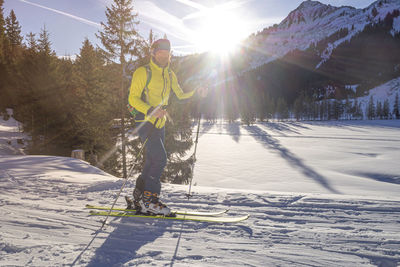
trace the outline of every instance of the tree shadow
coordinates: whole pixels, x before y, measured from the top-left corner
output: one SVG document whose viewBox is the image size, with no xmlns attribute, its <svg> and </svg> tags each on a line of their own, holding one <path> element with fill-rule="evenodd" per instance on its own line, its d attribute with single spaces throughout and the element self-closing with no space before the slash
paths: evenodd
<svg viewBox="0 0 400 267">
<path fill-rule="evenodd" d="M 261 129 L 257 126 L 248 126 L 247 129 L 257 141 L 263 144 L 263 146 L 269 149 L 273 149 L 279 152 L 282 157 L 293 167 L 300 171 L 306 176 L 312 179 L 326 189 L 332 193 L 341 194 L 340 192 L 333 188 L 325 177 L 318 173 L 310 167 L 304 164 L 304 163 L 301 159 L 297 157 L 291 152 L 286 148 L 281 145 L 278 140 L 274 138 L 266 132 Z"/>
<path fill-rule="evenodd" d="M 298 131 L 297 131 L 295 127 L 305 128 L 307 127 L 301 127 L 297 124 L 284 122 L 265 122 L 261 123 L 262 126 L 271 131 L 277 132 L 284 135 L 287 133 L 292 133 L 300 135 L 301 133 Z"/>
<path fill-rule="evenodd" d="M 358 172 L 354 174 L 360 177 L 375 180 L 375 181 L 388 183 L 395 184 L 400 184 L 400 176 L 398 175 L 388 174 L 380 173 L 362 172 Z"/>
<path fill-rule="evenodd" d="M 216 123 L 207 121 L 202 121 L 200 127 L 200 137 L 205 134 L 206 134 L 214 127 Z M 197 121 L 194 125 L 196 127 L 194 128 L 197 132 Z"/>
<path fill-rule="evenodd" d="M 305 125 L 322 127 L 329 128 L 337 128 L 344 129 L 355 132 L 364 133 L 368 131 L 361 129 L 365 128 L 366 124 L 362 123 L 362 121 L 354 120 L 347 121 L 335 120 L 330 120 L 328 121 L 303 121 L 302 124 Z"/>
<path fill-rule="evenodd" d="M 240 122 L 231 122 L 233 123 L 229 123 L 225 124 L 225 129 L 232 138 L 234 141 L 238 143 L 240 140 L 241 135 L 241 131 L 240 129 L 241 125 Z"/>
<path fill-rule="evenodd" d="M 284 122 L 288 125 L 292 126 L 296 128 L 307 129 L 311 129 L 310 127 L 306 126 L 307 125 L 302 122 L 296 121 L 286 121 L 288 122 Z"/>
<path fill-rule="evenodd" d="M 302 125 L 315 126 L 330 128 L 339 128 L 344 129 L 355 132 L 364 133 L 368 133 L 370 128 L 375 128 L 384 129 L 382 128 L 391 129 L 400 129 L 400 120 L 340 120 L 320 121 L 314 120 L 316 121 L 302 121 L 301 123 Z"/>
<path fill-rule="evenodd" d="M 98 267 L 121 266 L 134 259 L 139 257 L 138 253 L 139 249 L 147 244 L 151 243 L 161 236 L 172 223 L 171 221 L 158 220 L 147 218 L 123 218 L 114 218 L 114 221 L 119 220 L 115 225 L 116 227 L 112 233 L 110 233 L 105 241 L 96 251 L 94 256 L 87 266 L 94 267 Z M 161 251 L 150 251 L 151 255 L 147 254 L 141 256 L 155 256 L 164 252 L 160 250 Z"/>
</svg>

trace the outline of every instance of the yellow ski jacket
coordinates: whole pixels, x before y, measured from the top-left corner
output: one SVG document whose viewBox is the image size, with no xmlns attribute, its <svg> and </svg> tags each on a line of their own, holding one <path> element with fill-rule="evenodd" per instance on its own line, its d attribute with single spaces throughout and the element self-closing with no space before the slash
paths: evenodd
<svg viewBox="0 0 400 267">
<path fill-rule="evenodd" d="M 156 119 L 155 117 L 150 117 L 149 110 L 152 106 L 154 108 L 160 105 L 164 106 L 168 105 L 169 95 L 170 97 L 171 88 L 179 99 L 186 99 L 192 97 L 194 93 L 194 91 L 186 93 L 182 90 L 178 83 L 177 77 L 173 71 L 169 70 L 169 66 L 162 68 L 155 64 L 151 58 L 149 65 L 151 69 L 151 79 L 147 87 L 149 89 L 145 91 L 145 87 L 147 80 L 147 74 L 146 67 L 143 66 L 138 68 L 133 74 L 130 90 L 129 99 L 129 104 L 138 111 L 144 114 L 144 118 L 137 118 L 136 121 L 141 122 L 148 121 L 155 125 Z M 167 118 L 158 119 L 156 128 L 160 128 L 164 127 Z M 142 94 L 144 90 L 145 101 L 142 98 Z"/>
</svg>

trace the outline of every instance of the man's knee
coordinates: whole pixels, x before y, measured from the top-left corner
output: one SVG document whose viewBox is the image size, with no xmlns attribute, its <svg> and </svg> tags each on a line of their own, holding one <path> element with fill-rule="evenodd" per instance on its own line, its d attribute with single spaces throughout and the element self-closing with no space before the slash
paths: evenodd
<svg viewBox="0 0 400 267">
<path fill-rule="evenodd" d="M 157 156 L 155 160 L 157 166 L 161 169 L 162 169 L 166 166 L 167 162 L 167 157 L 165 152 L 160 152 Z"/>
</svg>

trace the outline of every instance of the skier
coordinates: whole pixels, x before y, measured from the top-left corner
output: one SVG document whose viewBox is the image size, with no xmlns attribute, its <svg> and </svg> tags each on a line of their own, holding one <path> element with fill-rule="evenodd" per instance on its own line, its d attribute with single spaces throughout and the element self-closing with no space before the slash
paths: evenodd
<svg viewBox="0 0 400 267">
<path fill-rule="evenodd" d="M 161 202 L 159 198 L 161 189 L 160 179 L 167 162 L 167 158 L 164 144 L 166 120 L 169 116 L 165 108 L 168 105 L 168 101 L 171 90 L 175 93 L 178 99 L 184 99 L 192 97 L 196 91 L 184 93 L 178 83 L 176 75 L 170 68 L 170 41 L 166 39 L 159 39 L 152 44 L 151 49 L 151 58 L 149 63 L 144 66 L 138 68 L 133 75 L 130 89 L 129 100 L 131 111 L 135 116 L 135 121 L 139 123 L 139 127 L 138 134 L 145 148 L 145 163 L 141 175 L 137 178 L 136 185 L 133 193 L 135 208 L 142 213 L 146 214 L 170 215 L 171 211 L 166 205 Z M 208 88 L 200 88 L 196 90 L 201 97 L 205 97 L 208 92 Z"/>
</svg>

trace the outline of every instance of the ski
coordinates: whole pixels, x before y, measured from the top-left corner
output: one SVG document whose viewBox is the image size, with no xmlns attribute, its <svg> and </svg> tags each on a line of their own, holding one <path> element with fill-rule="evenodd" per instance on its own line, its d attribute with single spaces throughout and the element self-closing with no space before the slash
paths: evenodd
<svg viewBox="0 0 400 267">
<path fill-rule="evenodd" d="M 216 216 L 221 215 L 228 212 L 228 209 L 225 209 L 227 210 L 223 210 L 214 212 L 208 212 L 188 211 L 181 211 L 183 210 L 172 211 L 172 213 L 181 215 L 200 216 Z M 85 207 L 88 209 L 105 210 L 109 211 L 110 209 L 110 207 L 100 206 L 96 206 L 87 204 Z M 114 207 L 113 210 L 116 211 L 132 212 L 133 213 L 137 211 L 134 209 L 129 209 L 118 207 Z"/>
<path fill-rule="evenodd" d="M 133 213 L 125 212 L 111 212 L 109 216 L 116 217 L 134 217 L 139 218 L 162 219 L 170 220 L 191 221 L 203 222 L 220 223 L 235 223 L 243 221 L 248 219 L 250 215 L 236 216 L 224 216 L 220 217 L 208 216 L 197 216 L 199 215 L 193 216 L 194 215 L 177 214 L 174 216 L 150 215 L 137 215 Z M 97 211 L 91 210 L 90 213 L 91 216 L 107 216 L 109 212 L 105 211 Z"/>
</svg>

